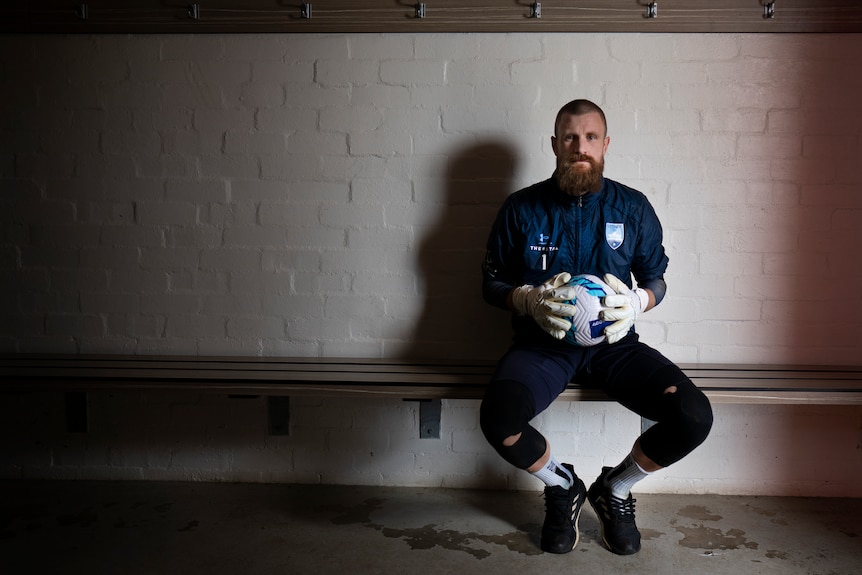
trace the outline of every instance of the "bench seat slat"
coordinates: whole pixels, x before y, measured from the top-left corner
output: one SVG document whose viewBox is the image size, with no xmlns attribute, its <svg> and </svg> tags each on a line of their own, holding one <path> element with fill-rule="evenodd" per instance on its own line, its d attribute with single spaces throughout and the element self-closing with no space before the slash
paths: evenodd
<svg viewBox="0 0 862 575">
<path fill-rule="evenodd" d="M 42 367 L 35 369 L 14 368 L 0 371 L 3 379 L 46 383 L 50 381 L 62 382 L 111 381 L 124 384 L 136 381 L 148 381 L 229 382 L 240 383 L 269 382 L 291 384 L 295 382 L 324 382 L 350 384 L 434 384 L 441 386 L 464 384 L 486 384 L 491 372 L 423 371 L 318 371 L 310 369 L 283 371 L 279 370 L 203 369 L 188 370 L 168 369 L 150 370 L 138 368 L 106 369 L 82 367 Z M 779 388 L 789 391 L 814 391 L 824 389 L 836 391 L 858 391 L 862 385 L 861 379 L 813 378 L 768 378 L 754 377 L 749 373 L 742 373 L 736 378 L 701 377 L 696 374 L 688 374 L 701 389 L 728 389 L 738 391 L 753 391 Z"/>
<path fill-rule="evenodd" d="M 419 398 L 480 398 L 497 362 L 488 360 L 415 360 L 359 358 L 278 358 L 236 357 L 0 354 L 0 391 L 187 390 L 257 395 L 329 395 Z M 685 372 L 715 402 L 738 403 L 767 403 L 862 404 L 862 366 L 770 365 L 736 364 L 679 364 Z M 571 400 L 608 399 L 602 393 L 571 384 L 561 397 Z"/>
</svg>

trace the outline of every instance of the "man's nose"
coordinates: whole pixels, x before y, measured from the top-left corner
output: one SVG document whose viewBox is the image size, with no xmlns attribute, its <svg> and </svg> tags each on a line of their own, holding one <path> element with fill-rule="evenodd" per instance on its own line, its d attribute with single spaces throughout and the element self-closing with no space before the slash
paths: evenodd
<svg viewBox="0 0 862 575">
<path fill-rule="evenodd" d="M 584 151 L 584 147 L 583 142 L 580 138 L 573 138 L 572 141 L 572 151 L 576 153 L 581 153 Z"/>
</svg>

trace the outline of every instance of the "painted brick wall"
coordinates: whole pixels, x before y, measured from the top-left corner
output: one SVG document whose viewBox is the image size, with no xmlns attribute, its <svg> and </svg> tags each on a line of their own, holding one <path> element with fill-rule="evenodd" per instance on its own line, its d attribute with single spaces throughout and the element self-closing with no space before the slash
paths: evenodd
<svg viewBox="0 0 862 575">
<path fill-rule="evenodd" d="M 611 138 L 606 174 L 646 192 L 664 223 L 670 264 L 668 299 L 640 322 L 642 337 L 678 362 L 858 363 L 862 302 L 862 174 L 862 121 L 857 102 L 862 86 L 862 37 L 853 35 L 433 34 L 363 35 L 5 36 L 0 44 L 0 271 L 0 351 L 397 357 L 401 356 L 498 357 L 508 341 L 506 314 L 485 306 L 479 295 L 479 265 L 489 224 L 505 195 L 549 175 L 554 165 L 549 139 L 556 109 L 574 96 L 592 98 L 607 111 Z M 251 400 L 174 395 L 117 394 L 91 398 L 91 433 L 67 434 L 62 427 L 62 399 L 49 395 L 3 397 L 2 476 L 277 481 L 419 485 L 536 487 L 533 479 L 507 469 L 484 443 L 476 426 L 476 402 L 445 402 L 442 439 L 418 440 L 416 404 L 391 400 L 296 400 L 290 437 L 267 437 L 265 403 Z M 644 484 L 651 491 L 862 494 L 852 480 L 862 472 L 862 416 L 853 408 L 718 406 L 714 436 L 689 459 Z M 617 406 L 598 403 L 554 406 L 540 421 L 559 452 L 591 474 L 626 454 L 640 422 Z"/>
</svg>

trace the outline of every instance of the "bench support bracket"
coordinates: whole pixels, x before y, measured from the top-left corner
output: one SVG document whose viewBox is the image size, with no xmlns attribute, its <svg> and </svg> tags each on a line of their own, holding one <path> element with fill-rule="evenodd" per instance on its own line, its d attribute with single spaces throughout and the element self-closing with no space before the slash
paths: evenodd
<svg viewBox="0 0 862 575">
<path fill-rule="evenodd" d="M 274 436 L 288 436 L 290 433 L 290 400 L 289 396 L 267 396 L 268 422 L 268 434 Z"/>
<path fill-rule="evenodd" d="M 65 404 L 67 431 L 71 433 L 86 433 L 88 430 L 88 400 L 86 392 L 65 392 Z"/>
<path fill-rule="evenodd" d="M 441 413 L 442 399 L 418 399 L 419 407 L 419 418 L 420 438 L 426 438 L 439 439 L 441 426 Z M 404 401 L 414 401 L 405 399 Z"/>
<path fill-rule="evenodd" d="M 431 400 L 420 400 L 419 405 L 420 409 L 419 414 L 420 438 L 432 438 L 439 439 L 441 428 L 441 409 L 442 399 L 433 399 Z"/>
</svg>

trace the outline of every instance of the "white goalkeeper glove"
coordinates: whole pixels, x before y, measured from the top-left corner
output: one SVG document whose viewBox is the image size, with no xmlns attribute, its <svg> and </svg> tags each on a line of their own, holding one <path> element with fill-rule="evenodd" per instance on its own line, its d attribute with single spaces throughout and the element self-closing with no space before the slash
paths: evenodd
<svg viewBox="0 0 862 575">
<path fill-rule="evenodd" d="M 576 312 L 575 306 L 562 302 L 575 298 L 575 289 L 564 285 L 572 278 L 569 273 L 563 272 L 554 276 L 539 286 L 525 285 L 515 288 L 512 293 L 512 305 L 517 313 L 531 316 L 542 329 L 558 340 L 563 339 L 572 326 L 571 322 L 564 318 L 573 316 Z"/>
<path fill-rule="evenodd" d="M 605 274 L 604 280 L 607 285 L 613 289 L 616 293 L 605 297 L 603 302 L 607 309 L 602 312 L 603 319 L 615 322 L 608 326 L 603 330 L 609 343 L 613 344 L 625 337 L 633 326 L 639 314 L 645 310 L 649 302 L 649 296 L 646 290 L 639 288 L 631 289 L 623 281 L 611 274 Z"/>
</svg>

